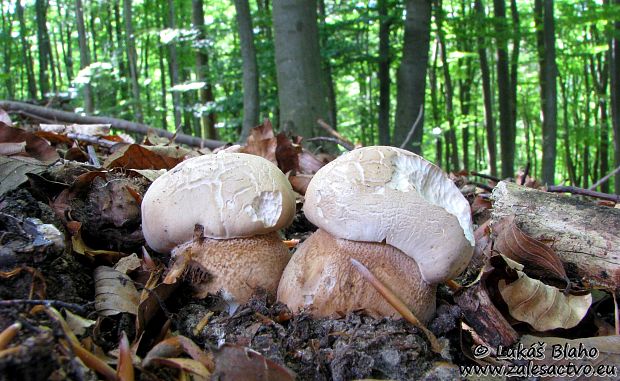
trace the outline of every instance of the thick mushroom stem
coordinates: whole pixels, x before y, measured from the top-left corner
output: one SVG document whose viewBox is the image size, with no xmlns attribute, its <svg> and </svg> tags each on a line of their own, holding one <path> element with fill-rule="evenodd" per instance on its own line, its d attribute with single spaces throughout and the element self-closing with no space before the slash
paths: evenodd
<svg viewBox="0 0 620 381">
<path fill-rule="evenodd" d="M 407 305 L 421 321 L 426 322 L 434 315 L 436 286 L 426 283 L 422 278 L 416 262 L 404 253 L 392 246 L 384 243 L 359 242 L 336 238 L 320 228 L 300 245 L 284 271 L 278 289 L 278 301 L 284 303 L 296 313 L 302 307 L 315 316 L 328 316 L 338 313 L 345 314 L 351 311 L 363 310 L 368 314 L 375 317 L 387 316 L 400 317 L 398 313 L 351 265 L 350 258 L 354 258 L 363 264 L 381 281 L 393 290 Z"/>
<path fill-rule="evenodd" d="M 257 289 L 262 289 L 275 298 L 279 280 L 284 269 L 291 256 L 287 248 L 281 240 L 276 232 L 250 237 L 218 240 L 204 237 L 196 238 L 190 242 L 179 245 L 172 252 L 175 262 L 164 282 L 171 283 L 181 276 L 191 281 L 197 298 L 203 298 L 210 294 L 220 293 L 230 306 L 246 303 Z"/>
</svg>

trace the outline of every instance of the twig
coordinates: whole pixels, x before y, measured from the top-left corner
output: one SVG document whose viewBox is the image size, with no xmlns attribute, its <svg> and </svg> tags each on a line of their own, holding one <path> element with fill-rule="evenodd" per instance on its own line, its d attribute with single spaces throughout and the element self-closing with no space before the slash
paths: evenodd
<svg viewBox="0 0 620 381">
<path fill-rule="evenodd" d="M 21 305 L 39 305 L 50 306 L 60 308 L 65 308 L 73 310 L 79 313 L 86 313 L 86 307 L 78 304 L 65 302 L 56 300 L 40 300 L 32 299 L 34 300 L 24 299 L 13 299 L 11 300 L 0 300 L 0 307 L 11 307 Z"/>
<path fill-rule="evenodd" d="M 422 118 L 423 114 L 423 104 L 421 104 L 420 107 L 419 112 L 416 119 L 413 124 L 405 139 L 400 146 L 400 148 L 405 148 L 413 136 L 414 133 L 417 128 L 418 125 Z"/>
<path fill-rule="evenodd" d="M 614 195 L 595 191 L 587 189 L 580 188 L 572 186 L 548 186 L 547 189 L 548 192 L 569 193 L 587 196 L 617 202 L 615 203 L 620 203 L 620 195 Z"/>
<path fill-rule="evenodd" d="M 524 172 L 519 182 L 519 185 L 523 186 L 525 183 L 530 170 L 530 162 L 528 161 L 525 168 Z"/>
<path fill-rule="evenodd" d="M 372 274 L 372 272 L 361 263 L 351 257 L 350 262 L 362 276 L 367 281 L 373 286 L 398 313 L 400 313 L 403 318 L 418 328 L 426 335 L 431 344 L 431 349 L 436 353 L 442 354 L 442 346 L 432 332 L 427 329 L 396 294 Z"/>
<path fill-rule="evenodd" d="M 90 164 L 91 164 L 95 167 L 99 168 L 102 166 L 101 165 L 98 159 L 95 151 L 94 146 L 89 144 L 87 147 L 87 150 Z"/>
<path fill-rule="evenodd" d="M 317 122 L 319 126 L 323 128 L 326 132 L 335 138 L 348 145 L 348 146 L 344 146 L 350 150 L 354 150 L 355 146 L 354 144 L 339 133 L 332 127 L 324 121 L 322 119 L 318 119 Z"/>
<path fill-rule="evenodd" d="M 480 188 L 483 189 L 488 192 L 492 192 L 493 191 L 493 187 L 489 186 L 489 185 L 478 182 L 471 182 L 471 184 L 475 185 L 475 186 Z"/>
<path fill-rule="evenodd" d="M 320 137 L 315 137 L 307 139 L 303 139 L 308 142 L 313 141 L 328 141 L 340 145 L 346 149 L 346 150 L 350 151 L 354 149 L 355 148 L 348 143 L 337 138 L 333 137 L 328 137 L 318 136 Z"/>
<path fill-rule="evenodd" d="M 620 172 L 620 166 L 619 166 L 613 170 L 613 171 L 609 173 L 589 187 L 588 190 L 593 190 L 595 189 L 602 184 L 606 182 L 613 176 L 617 173 Z"/>
<path fill-rule="evenodd" d="M 499 182 L 502 180 L 499 178 L 494 176 L 481 173 L 475 171 L 471 171 L 473 172 L 469 172 L 473 175 L 476 176 L 490 180 L 497 182 Z"/>
<path fill-rule="evenodd" d="M 118 142 L 100 138 L 90 135 L 74 133 L 67 133 L 67 137 L 71 139 L 99 145 L 109 148 L 119 143 Z"/>
</svg>

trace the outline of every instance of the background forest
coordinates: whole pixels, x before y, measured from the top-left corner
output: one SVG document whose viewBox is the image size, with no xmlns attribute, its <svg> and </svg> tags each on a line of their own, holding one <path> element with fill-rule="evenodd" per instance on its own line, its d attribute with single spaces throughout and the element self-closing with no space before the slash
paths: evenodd
<svg viewBox="0 0 620 381">
<path fill-rule="evenodd" d="M 0 99 L 26 101 L 80 113 L 118 117 L 173 131 L 224 141 L 239 141 L 264 118 L 270 118 L 278 129 L 309 138 L 326 134 L 316 122 L 320 118 L 350 140 L 364 145 L 389 144 L 420 152 L 450 172 L 466 168 L 508 178 L 530 163 L 529 173 L 549 184 L 569 184 L 587 188 L 620 165 L 620 99 L 618 95 L 620 72 L 620 0 L 562 0 L 380 0 L 365 2 L 333 0 L 238 0 L 230 1 L 134 0 L 3 0 L 0 10 Z M 620 193 L 620 172 L 599 187 L 599 191 Z"/>
</svg>

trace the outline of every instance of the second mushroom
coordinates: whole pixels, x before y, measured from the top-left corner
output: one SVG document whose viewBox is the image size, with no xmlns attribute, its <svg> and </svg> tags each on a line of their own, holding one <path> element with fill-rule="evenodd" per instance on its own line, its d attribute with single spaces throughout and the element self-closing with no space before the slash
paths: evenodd
<svg viewBox="0 0 620 381">
<path fill-rule="evenodd" d="M 435 311 L 436 285 L 456 276 L 465 269 L 473 254 L 474 240 L 469 204 L 454 184 L 440 168 L 411 152 L 392 147 L 376 146 L 357 149 L 340 157 L 320 169 L 310 182 L 305 197 L 304 212 L 307 218 L 319 228 L 297 250 L 283 273 L 278 290 L 278 300 L 288 305 L 293 311 L 303 308 L 317 316 L 325 316 L 357 310 L 363 310 L 372 316 L 397 316 L 398 314 L 352 266 L 350 259 L 355 259 L 363 264 L 382 282 L 394 291 L 422 321 L 429 321 Z"/>
</svg>

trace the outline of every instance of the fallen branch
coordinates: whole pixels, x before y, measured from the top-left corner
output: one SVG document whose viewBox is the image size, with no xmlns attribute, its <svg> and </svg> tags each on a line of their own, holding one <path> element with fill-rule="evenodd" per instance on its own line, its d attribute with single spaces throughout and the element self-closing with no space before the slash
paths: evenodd
<svg viewBox="0 0 620 381">
<path fill-rule="evenodd" d="M 620 172 L 620 166 L 619 166 L 616 168 L 611 172 L 606 175 L 602 178 L 600 179 L 587 189 L 589 190 L 593 190 L 595 189 L 602 184 L 606 182 L 613 176 L 617 173 Z"/>
<path fill-rule="evenodd" d="M 548 192 L 563 193 L 568 193 L 580 195 L 588 196 L 601 199 L 613 201 L 620 204 L 620 195 L 615 195 L 594 191 L 589 189 L 585 189 L 572 186 L 548 186 L 547 189 Z"/>
<path fill-rule="evenodd" d="M 355 145 L 350 141 L 340 134 L 328 124 L 324 121 L 322 119 L 318 119 L 317 122 L 319 126 L 323 128 L 326 132 L 343 143 L 343 147 L 347 148 L 349 151 L 354 149 Z"/>
<path fill-rule="evenodd" d="M 417 127 L 421 120 L 423 115 L 423 104 L 421 104 L 420 107 L 419 112 L 416 119 L 413 124 L 405 139 L 400 146 L 400 148 L 405 148 L 413 136 L 414 133 L 417 128 Z"/>
<path fill-rule="evenodd" d="M 472 175 L 476 176 L 490 180 L 497 182 L 499 182 L 502 180 L 499 178 L 494 176 L 481 173 L 474 171 L 471 172 L 471 176 Z"/>
<path fill-rule="evenodd" d="M 326 141 L 334 143 L 340 145 L 346 149 L 346 150 L 350 151 L 354 149 L 350 144 L 337 138 L 333 137 L 325 137 L 319 136 L 321 137 L 315 137 L 307 139 L 304 140 L 308 142 L 315 141 Z"/>
<path fill-rule="evenodd" d="M 46 122 L 59 123 L 96 124 L 110 124 L 112 128 L 147 135 L 149 131 L 154 133 L 162 137 L 171 138 L 175 135 L 175 142 L 199 147 L 216 148 L 227 144 L 224 142 L 196 137 L 184 134 L 176 134 L 162 129 L 154 128 L 144 124 L 132 122 L 125 120 L 111 117 L 85 116 L 70 112 L 43 107 L 21 102 L 0 100 L 0 108 L 8 112 L 16 113 L 26 115 Z"/>
</svg>

